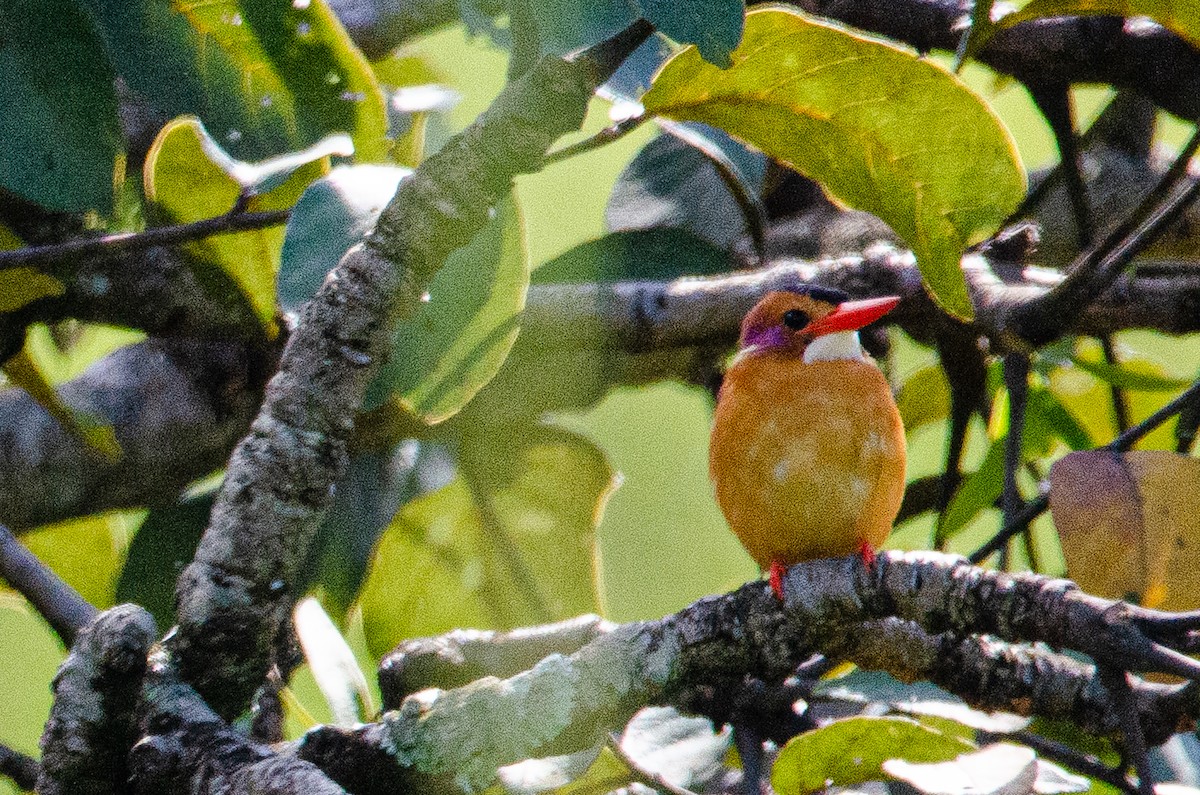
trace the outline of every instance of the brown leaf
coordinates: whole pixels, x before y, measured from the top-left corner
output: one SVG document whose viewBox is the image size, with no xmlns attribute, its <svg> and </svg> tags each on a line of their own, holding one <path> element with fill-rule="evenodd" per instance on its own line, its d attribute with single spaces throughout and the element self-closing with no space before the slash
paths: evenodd
<svg viewBox="0 0 1200 795">
<path fill-rule="evenodd" d="M 1085 590 L 1102 596 L 1131 599 L 1150 607 L 1177 610 L 1200 608 L 1200 511 L 1196 508 L 1200 492 L 1200 460 L 1163 451 L 1133 451 L 1122 454 L 1104 450 L 1074 452 L 1056 462 L 1051 471 L 1050 508 L 1061 538 L 1069 575 Z"/>
</svg>

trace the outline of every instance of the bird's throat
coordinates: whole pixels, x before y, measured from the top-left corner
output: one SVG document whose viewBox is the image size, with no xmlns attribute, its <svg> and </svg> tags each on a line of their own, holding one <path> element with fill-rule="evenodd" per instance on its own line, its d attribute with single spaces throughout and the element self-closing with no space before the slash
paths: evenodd
<svg viewBox="0 0 1200 795">
<path fill-rule="evenodd" d="M 844 331 L 822 335 L 812 340 L 804 350 L 803 359 L 804 363 L 809 364 L 820 361 L 838 361 L 842 360 L 859 361 L 868 361 L 860 342 L 858 331 Z"/>
</svg>

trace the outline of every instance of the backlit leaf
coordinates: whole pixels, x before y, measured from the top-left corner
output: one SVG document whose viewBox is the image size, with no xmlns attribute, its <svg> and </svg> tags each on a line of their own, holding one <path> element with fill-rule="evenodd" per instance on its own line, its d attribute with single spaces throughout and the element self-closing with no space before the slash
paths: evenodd
<svg viewBox="0 0 1200 795">
<path fill-rule="evenodd" d="M 1200 607 L 1198 573 L 1200 569 L 1200 516 L 1194 509 L 1200 490 L 1200 460 L 1163 451 L 1132 451 L 1121 454 L 1105 450 L 1075 452 L 1057 461 L 1050 472 L 1050 509 L 1060 536 L 1069 576 L 1088 592 L 1113 598 L 1134 599 L 1148 606 L 1171 610 L 1191 610 Z"/>
<path fill-rule="evenodd" d="M 18 267 L 0 270 L 0 312 L 11 312 L 39 299 L 63 294 L 65 287 L 61 282 L 53 277 L 25 267 Z"/>
<path fill-rule="evenodd" d="M 925 424 L 942 420 L 949 416 L 950 400 L 949 386 L 943 369 L 936 365 L 930 365 L 919 370 L 908 377 L 901 386 L 897 398 L 897 403 L 906 432 L 911 434 L 915 429 Z"/>
<path fill-rule="evenodd" d="M 604 503 L 613 485 L 613 474 L 601 452 L 580 436 L 545 426 L 524 425 L 497 427 L 482 422 L 460 440 L 462 474 L 446 486 L 404 505 L 380 540 L 361 597 L 364 628 L 370 650 L 379 657 L 402 639 L 443 633 L 454 627 L 503 628 L 551 621 L 597 610 L 594 570 L 595 529 Z"/>
<path fill-rule="evenodd" d="M 1141 391 L 1177 391 L 1187 387 L 1191 382 L 1185 379 L 1172 378 L 1164 374 L 1158 365 L 1143 359 L 1138 359 L 1114 365 L 1081 356 L 1074 356 L 1071 360 L 1074 365 L 1104 382 L 1126 389 Z"/>
<path fill-rule="evenodd" d="M 844 787 L 887 778 L 881 766 L 888 759 L 901 759 L 914 762 L 938 762 L 948 760 L 973 749 L 970 744 L 905 718 L 893 717 L 856 717 L 834 721 L 820 728 L 798 735 L 781 750 L 772 771 L 771 784 L 778 795 L 795 795 L 822 790 L 828 785 Z"/>
<path fill-rule="evenodd" d="M 930 292 L 947 310 L 966 318 L 973 314 L 959 262 L 967 245 L 990 235 L 1025 195 L 1025 177 L 1009 133 L 981 100 L 951 73 L 909 51 L 791 9 L 770 8 L 748 12 L 743 43 L 732 55 L 733 67 L 723 71 L 703 62 L 695 49 L 685 50 L 666 65 L 642 100 L 648 112 L 677 119 L 703 121 L 728 131 L 822 183 L 833 195 L 850 206 L 876 214 L 911 246 Z"/>
<path fill-rule="evenodd" d="M 157 0 L 128 0 L 124 2 L 86 0 L 117 70 L 133 89 L 169 115 L 196 114 L 216 137 L 240 159 L 259 159 L 311 145 L 331 133 L 350 133 L 360 158 L 379 161 L 386 156 L 386 115 L 382 94 L 367 63 L 323 0 L 290 3 L 271 0 L 190 0 L 168 3 Z"/>
<path fill-rule="evenodd" d="M 429 290 L 429 298 L 412 317 L 398 324 L 393 355 L 379 374 L 364 403 L 367 409 L 377 407 L 391 391 L 398 394 L 403 405 L 430 425 L 454 416 L 498 372 L 516 339 L 530 277 L 523 222 L 514 199 L 509 196 L 496 207 L 494 216 L 468 245 L 453 252 L 435 276 Z"/>
<path fill-rule="evenodd" d="M 314 597 L 306 597 L 298 602 L 293 609 L 293 625 L 302 650 L 317 684 L 328 704 L 337 725 L 350 726 L 368 719 L 374 712 L 371 695 L 365 677 L 349 644 Z"/>
<path fill-rule="evenodd" d="M 159 134 L 147 155 L 144 177 L 145 195 L 171 223 L 190 223 L 220 216 L 232 209 L 239 196 L 249 190 L 275 186 L 250 198 L 246 208 L 251 211 L 288 209 L 296 203 L 307 186 L 327 169 L 326 158 L 331 151 L 343 151 L 339 138 L 319 143 L 304 152 L 253 165 L 233 159 L 213 140 L 199 120 L 187 116 L 169 123 Z M 272 330 L 275 307 L 275 283 L 285 234 L 282 226 L 214 236 L 186 244 L 187 250 L 208 270 L 206 282 L 222 301 L 248 301 L 262 326 Z M 232 294 L 227 287 L 236 286 Z"/>
<path fill-rule="evenodd" d="M 52 569 L 94 606 L 103 609 L 115 605 L 115 590 L 130 539 L 144 512 L 140 511 L 113 511 L 43 526 L 22 536 L 22 541 L 38 558 Z"/>
</svg>

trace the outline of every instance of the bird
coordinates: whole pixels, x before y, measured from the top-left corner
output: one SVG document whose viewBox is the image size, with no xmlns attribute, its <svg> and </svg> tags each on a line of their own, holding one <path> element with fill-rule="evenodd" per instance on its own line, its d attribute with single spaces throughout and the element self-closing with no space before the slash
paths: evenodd
<svg viewBox="0 0 1200 795">
<path fill-rule="evenodd" d="M 729 363 L 718 395 L 711 434 L 709 468 L 716 499 L 730 527 L 761 569 L 770 571 L 770 587 L 782 602 L 782 578 L 787 566 L 807 560 L 859 553 L 868 565 L 873 564 L 876 549 L 887 538 L 900 507 L 905 485 L 906 447 L 903 424 L 887 380 L 860 344 L 858 329 L 882 317 L 900 302 L 896 296 L 854 300 L 839 290 L 809 285 L 766 293 L 742 321 L 738 351 Z"/>
</svg>

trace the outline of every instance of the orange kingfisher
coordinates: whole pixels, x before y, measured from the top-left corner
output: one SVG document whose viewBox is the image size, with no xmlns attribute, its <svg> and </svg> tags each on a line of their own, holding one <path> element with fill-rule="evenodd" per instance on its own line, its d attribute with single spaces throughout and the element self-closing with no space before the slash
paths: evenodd
<svg viewBox="0 0 1200 795">
<path fill-rule="evenodd" d="M 715 411 L 710 450 L 710 473 L 720 509 L 745 548 L 763 569 L 769 569 L 771 587 L 781 599 L 784 567 L 806 560 L 859 552 L 868 563 L 890 532 L 904 493 L 906 449 L 903 426 L 887 380 L 862 348 L 857 330 L 883 316 L 900 302 L 897 296 L 851 301 L 841 291 L 807 285 L 791 291 L 770 292 L 744 317 L 738 351 L 728 368 Z"/>
</svg>

